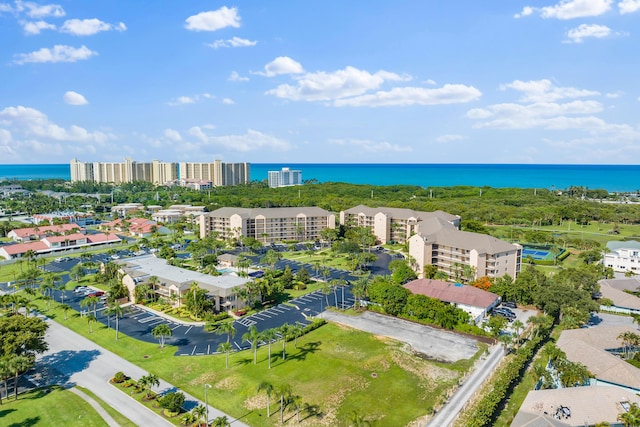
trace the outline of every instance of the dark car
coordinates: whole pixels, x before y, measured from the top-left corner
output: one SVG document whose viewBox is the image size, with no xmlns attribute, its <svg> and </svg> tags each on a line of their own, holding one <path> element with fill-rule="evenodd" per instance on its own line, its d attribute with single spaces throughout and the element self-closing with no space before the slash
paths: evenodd
<svg viewBox="0 0 640 427">
<path fill-rule="evenodd" d="M 504 307 L 513 308 L 513 309 L 517 308 L 517 306 L 515 302 L 511 301 L 504 301 L 500 304 Z"/>
</svg>

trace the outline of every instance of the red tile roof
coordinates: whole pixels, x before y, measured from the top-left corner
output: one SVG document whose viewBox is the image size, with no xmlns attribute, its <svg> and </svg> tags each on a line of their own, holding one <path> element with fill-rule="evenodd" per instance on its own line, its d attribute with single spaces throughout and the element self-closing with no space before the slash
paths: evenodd
<svg viewBox="0 0 640 427">
<path fill-rule="evenodd" d="M 491 306 L 499 297 L 498 295 L 470 286 L 429 279 L 418 279 L 403 285 L 414 294 L 419 294 L 438 299 L 445 302 L 470 306 L 477 307 L 485 309 Z"/>
<path fill-rule="evenodd" d="M 46 226 L 16 229 L 11 231 L 18 237 L 21 238 L 29 237 L 35 235 L 43 235 L 57 233 L 64 233 L 68 231 L 75 230 L 79 230 L 83 229 L 76 224 L 62 224 L 60 225 Z"/>
<path fill-rule="evenodd" d="M 49 247 L 45 243 L 40 241 L 35 242 L 23 243 L 2 246 L 2 248 L 7 254 L 12 255 L 21 254 L 25 253 L 29 250 L 32 250 L 36 252 L 43 251 L 48 251 Z"/>
</svg>

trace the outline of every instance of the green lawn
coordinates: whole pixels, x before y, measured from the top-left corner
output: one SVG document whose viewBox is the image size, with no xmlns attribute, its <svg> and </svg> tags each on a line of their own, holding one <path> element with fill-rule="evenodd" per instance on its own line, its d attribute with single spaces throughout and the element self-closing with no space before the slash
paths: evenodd
<svg viewBox="0 0 640 427">
<path fill-rule="evenodd" d="M 136 427 L 136 425 L 123 415 L 100 399 L 97 395 L 93 393 L 89 390 L 79 386 L 75 387 L 79 389 L 91 397 L 98 402 L 103 409 L 122 427 Z"/>
<path fill-rule="evenodd" d="M 433 363 L 407 353 L 398 342 L 380 339 L 368 334 L 328 324 L 299 339 L 297 350 L 292 342 L 287 343 L 287 357 L 284 361 L 281 356 L 282 344 L 278 343 L 272 346 L 272 369 L 268 369 L 268 350 L 265 346 L 258 350 L 257 365 L 253 365 L 253 352 L 247 351 L 230 354 L 229 369 L 225 368 L 225 355 L 186 357 L 174 357 L 175 347 L 160 349 L 158 345 L 141 342 L 123 335 L 116 342 L 114 330 L 95 324 L 91 334 L 86 320 L 76 316 L 64 321 L 62 311 L 52 308 L 48 313 L 57 321 L 186 391 L 204 400 L 204 383 L 214 386 L 209 392 L 209 403 L 253 426 L 271 426 L 279 424 L 279 415 L 266 416 L 266 396 L 255 391 L 260 382 L 267 381 L 275 386 L 290 385 L 293 394 L 301 396 L 304 402 L 319 406 L 323 420 L 308 419 L 307 425 L 347 426 L 349 417 L 354 409 L 372 419 L 379 419 L 381 425 L 405 425 L 417 418 L 430 412 L 431 408 L 442 400 L 442 394 L 455 385 L 463 370 L 469 368 L 471 361 L 453 366 Z M 289 424 L 295 424 L 294 412 L 288 411 Z M 276 400 L 273 396 L 271 410 L 277 412 Z"/>
<path fill-rule="evenodd" d="M 50 393 L 46 393 L 44 388 L 20 395 L 18 400 L 5 400 L 0 408 L 0 424 L 7 426 L 41 426 L 45 427 L 54 426 L 65 426 L 100 427 L 108 425 L 97 412 L 87 403 L 83 399 L 69 391 L 54 387 Z M 132 424 L 121 424 L 125 427 Z"/>
</svg>

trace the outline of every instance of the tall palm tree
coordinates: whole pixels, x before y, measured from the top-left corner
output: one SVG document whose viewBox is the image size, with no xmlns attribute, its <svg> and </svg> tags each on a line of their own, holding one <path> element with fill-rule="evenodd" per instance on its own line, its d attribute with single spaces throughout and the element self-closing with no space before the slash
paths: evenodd
<svg viewBox="0 0 640 427">
<path fill-rule="evenodd" d="M 107 310 L 106 309 L 108 315 L 112 315 L 112 313 L 115 317 L 116 329 L 116 340 L 118 340 L 119 336 L 119 319 L 123 314 L 123 310 L 122 308 L 119 304 L 115 303 L 111 306 L 109 306 Z"/>
<path fill-rule="evenodd" d="M 282 341 L 283 346 L 282 351 L 282 355 L 284 361 L 286 358 L 286 342 L 289 337 L 290 337 L 291 331 L 291 327 L 292 326 L 287 323 L 282 324 L 277 330 L 280 333 Z"/>
<path fill-rule="evenodd" d="M 172 331 L 168 324 L 163 323 L 163 324 L 158 325 L 153 328 L 152 333 L 155 338 L 159 339 L 160 344 L 160 348 L 163 348 L 165 344 L 165 339 L 172 336 Z"/>
<path fill-rule="evenodd" d="M 287 384 L 282 384 L 284 385 L 279 386 L 277 391 L 280 396 L 280 412 L 281 424 L 284 424 L 284 409 L 286 405 L 288 405 L 291 394 L 291 386 Z"/>
<path fill-rule="evenodd" d="M 234 326 L 233 327 L 233 322 L 225 322 L 220 324 L 217 328 L 215 332 L 220 335 L 223 334 L 227 334 L 227 343 L 230 343 L 230 339 L 234 336 L 235 336 L 236 330 Z"/>
<path fill-rule="evenodd" d="M 61 304 L 60 307 L 61 310 L 62 308 L 64 315 L 64 320 L 68 320 L 68 318 L 67 314 L 69 310 L 71 310 L 72 307 L 68 304 Z"/>
<path fill-rule="evenodd" d="M 223 342 L 218 345 L 217 350 L 218 352 L 225 353 L 226 355 L 226 367 L 228 370 L 229 364 L 229 353 L 230 353 L 232 349 L 232 345 L 228 342 Z"/>
<path fill-rule="evenodd" d="M 273 394 L 274 394 L 275 390 L 274 386 L 270 383 L 266 382 L 261 382 L 258 386 L 257 391 L 259 392 L 264 391 L 267 397 L 267 416 L 269 419 L 270 415 L 270 399 Z"/>
<path fill-rule="evenodd" d="M 277 338 L 276 330 L 274 329 L 267 329 L 262 332 L 262 339 L 267 342 L 268 346 L 268 366 L 270 370 L 271 368 L 271 345 L 273 341 Z"/>
<path fill-rule="evenodd" d="M 298 349 L 297 348 L 297 339 L 303 335 L 304 335 L 304 328 L 299 324 L 297 323 L 290 326 L 290 334 L 294 339 L 294 348 Z"/>
<path fill-rule="evenodd" d="M 93 316 L 96 317 L 97 315 L 97 305 L 99 301 L 100 301 L 98 297 L 94 295 L 95 296 L 90 296 L 85 298 L 81 301 L 80 306 L 85 307 L 92 307 L 93 309 Z"/>
<path fill-rule="evenodd" d="M 142 377 L 138 380 L 138 384 L 145 390 L 145 397 L 147 398 L 151 397 L 152 390 L 153 386 L 158 387 L 160 384 L 158 376 L 154 374 L 149 374 Z"/>
<path fill-rule="evenodd" d="M 14 389 L 15 397 L 14 401 L 18 399 L 18 378 L 21 373 L 26 371 L 33 366 L 33 361 L 30 357 L 22 355 L 16 355 L 12 357 L 8 360 L 10 370 L 14 375 Z"/>
<path fill-rule="evenodd" d="M 242 340 L 249 342 L 254 353 L 254 364 L 258 363 L 257 362 L 257 351 L 258 343 L 261 337 L 260 333 L 254 325 L 249 327 L 247 332 L 242 336 Z"/>
<path fill-rule="evenodd" d="M 92 332 L 92 326 L 97 320 L 97 319 L 93 314 L 89 314 L 88 316 L 87 314 L 87 321 L 89 325 L 90 331 L 91 334 Z"/>
</svg>

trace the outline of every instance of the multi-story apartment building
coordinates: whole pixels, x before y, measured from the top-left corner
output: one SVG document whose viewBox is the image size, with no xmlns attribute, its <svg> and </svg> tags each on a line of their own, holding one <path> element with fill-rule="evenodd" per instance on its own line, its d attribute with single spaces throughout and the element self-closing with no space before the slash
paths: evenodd
<svg viewBox="0 0 640 427">
<path fill-rule="evenodd" d="M 409 254 L 415 262 L 415 269 L 419 276 L 423 277 L 424 267 L 428 265 L 436 265 L 438 270 L 447 273 L 449 281 L 467 282 L 483 276 L 494 277 L 500 277 L 508 274 L 515 279 L 520 271 L 522 252 L 522 247 L 517 244 L 512 244 L 484 234 L 460 231 L 456 226 L 440 218 L 434 217 L 421 222 L 418 227 L 416 234 L 409 238 Z M 471 267 L 472 277 L 468 277 L 464 272 L 466 266 Z"/>
<path fill-rule="evenodd" d="M 159 185 L 177 179 L 178 171 L 178 163 L 173 163 L 163 162 L 155 160 L 150 163 L 132 161 L 130 158 L 125 158 L 125 162 L 81 162 L 76 159 L 72 159 L 70 163 L 71 177 L 71 182 L 86 181 L 91 181 L 101 183 L 110 183 L 117 184 L 138 181 L 144 181 L 153 183 Z"/>
<path fill-rule="evenodd" d="M 298 185 L 302 185 L 302 172 L 299 170 L 292 170 L 288 168 L 283 168 L 279 171 L 268 171 L 268 185 L 272 188 L 290 186 Z"/>
<path fill-rule="evenodd" d="M 321 231 L 326 228 L 335 228 L 335 215 L 323 209 L 315 207 L 267 208 L 257 208 L 253 209 L 224 207 L 208 213 L 203 214 L 200 218 L 200 236 L 203 238 L 215 232 L 221 238 L 229 239 L 243 237 L 252 237 L 266 244 L 285 241 L 306 241 L 319 239 Z"/>
<path fill-rule="evenodd" d="M 442 211 L 426 212 L 415 211 L 410 209 L 400 208 L 382 207 L 372 208 L 364 205 L 360 205 L 356 207 L 340 212 L 340 224 L 370 228 L 380 243 L 385 244 L 391 242 L 395 242 L 404 243 L 413 235 L 417 233 L 419 224 L 426 219 L 435 217 L 440 218 L 450 223 L 457 228 L 460 224 L 460 217 Z"/>
<path fill-rule="evenodd" d="M 611 241 L 607 243 L 607 252 L 605 252 L 603 259 L 603 263 L 605 267 L 609 267 L 618 272 L 626 272 L 630 271 L 637 274 L 640 270 L 640 242 L 636 241 Z"/>
<path fill-rule="evenodd" d="M 179 165 L 179 177 L 180 181 L 187 181 L 191 180 L 208 181 L 215 187 L 220 186 L 229 186 L 250 183 L 250 163 L 224 163 L 220 160 L 214 160 L 214 162 L 181 162 Z"/>
</svg>

